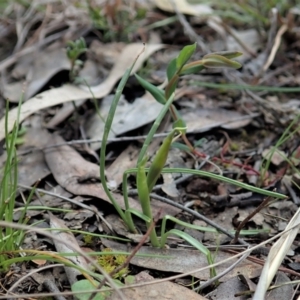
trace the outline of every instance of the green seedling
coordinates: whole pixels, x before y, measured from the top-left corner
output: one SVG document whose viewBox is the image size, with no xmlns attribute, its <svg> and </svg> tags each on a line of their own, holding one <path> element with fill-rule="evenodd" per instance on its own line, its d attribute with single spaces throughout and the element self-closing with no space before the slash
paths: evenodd
<svg viewBox="0 0 300 300">
<path fill-rule="evenodd" d="M 17 195 L 18 173 L 18 161 L 16 147 L 22 134 L 24 134 L 24 130 L 20 130 L 18 118 L 14 125 L 12 132 L 9 135 L 8 126 L 8 114 L 9 108 L 7 101 L 5 119 L 5 132 L 6 130 L 5 146 L 7 157 L 3 168 L 0 172 L 0 220 L 3 221 L 13 222 L 13 215 L 15 207 L 15 202 Z M 24 232 L 20 230 L 16 230 L 11 228 L 0 228 L 0 271 L 7 271 L 9 264 L 5 264 L 4 268 L 2 263 L 6 263 L 11 252 L 19 249 L 24 237 Z M 33 195 L 34 191 L 33 189 L 27 199 L 24 209 L 19 219 L 19 224 L 27 224 L 26 213 L 27 207 Z M 18 110 L 18 117 L 19 115 L 22 101 L 20 99 Z"/>
<path fill-rule="evenodd" d="M 15 140 L 15 144 L 16 146 L 21 145 L 25 142 L 24 141 L 23 137 L 26 133 L 27 131 L 26 127 L 24 127 L 22 126 L 18 131 L 17 136 Z M 9 144 L 10 140 L 14 137 L 12 137 L 12 133 L 7 135 L 8 142 Z"/>
<path fill-rule="evenodd" d="M 81 38 L 74 41 L 68 41 L 67 46 L 66 53 L 71 65 L 70 69 L 69 78 L 70 76 L 70 81 L 73 82 L 75 81 L 83 65 L 83 62 L 79 59 L 80 55 L 81 55 L 87 51 L 87 47 L 84 39 L 82 38 Z"/>
<path fill-rule="evenodd" d="M 124 87 L 132 70 L 132 68 L 125 73 L 118 87 L 107 118 L 103 135 L 100 157 L 100 176 L 103 187 L 109 198 L 130 231 L 137 232 L 131 215 L 137 216 L 145 221 L 147 228 L 149 228 L 154 218 L 151 207 L 150 194 L 157 181 L 162 173 L 182 173 L 208 177 L 239 186 L 245 189 L 278 198 L 285 198 L 285 196 L 274 192 L 271 192 L 248 185 L 220 175 L 212 174 L 208 172 L 196 170 L 180 168 L 176 168 L 168 169 L 164 167 L 170 149 L 174 141 L 181 137 L 185 141 L 187 150 L 192 151 L 193 147 L 189 142 L 185 136 L 186 126 L 184 121 L 173 104 L 174 96 L 174 92 L 177 86 L 180 76 L 200 71 L 205 68 L 225 67 L 230 68 L 239 68 L 241 65 L 231 59 L 242 54 L 238 52 L 225 52 L 208 54 L 200 60 L 188 63 L 195 50 L 196 46 L 195 44 L 183 48 L 179 55 L 169 63 L 166 73 L 168 80 L 165 90 L 159 88 L 148 82 L 139 76 L 135 75 L 140 84 L 149 92 L 152 94 L 156 101 L 162 104 L 162 109 L 150 130 L 140 152 L 137 162 L 137 167 L 126 171 L 123 176 L 122 188 L 125 206 L 125 212 L 120 208 L 109 189 L 105 177 L 105 157 L 107 140 L 112 124 L 116 108 Z M 209 231 L 216 232 L 215 229 L 207 227 L 200 227 L 181 221 L 176 218 L 167 215 L 163 217 L 160 235 L 159 237 L 155 227 L 150 234 L 150 241 L 153 247 L 164 247 L 170 234 L 176 235 L 185 240 L 204 254 L 210 266 L 213 262 L 213 258 L 209 250 L 201 243 L 186 233 L 176 229 L 166 230 L 166 223 L 168 220 L 188 228 L 192 228 L 204 231 Z M 173 129 L 164 140 L 152 161 L 149 163 L 146 153 L 149 145 L 161 122 L 169 110 L 173 119 Z M 139 199 L 143 213 L 129 207 L 127 188 L 127 177 L 131 174 L 136 174 L 136 180 Z M 215 276 L 216 272 L 214 268 L 210 268 L 210 272 L 211 276 Z"/>
</svg>

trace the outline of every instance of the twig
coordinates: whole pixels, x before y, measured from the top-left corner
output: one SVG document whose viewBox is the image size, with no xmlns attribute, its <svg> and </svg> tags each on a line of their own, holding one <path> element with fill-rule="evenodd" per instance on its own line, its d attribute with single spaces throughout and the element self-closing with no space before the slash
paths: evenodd
<svg viewBox="0 0 300 300">
<path fill-rule="evenodd" d="M 131 260 L 143 245 L 145 243 L 151 232 L 154 228 L 156 224 L 160 217 L 161 211 L 159 211 L 153 220 L 147 231 L 141 239 L 137 246 L 133 249 L 132 253 L 129 255 L 124 263 L 116 268 L 111 272 L 108 275 L 111 277 L 117 273 L 124 268 L 126 268 L 129 264 Z M 99 290 L 104 286 L 106 282 L 106 278 L 104 278 L 99 284 L 96 289 Z M 98 291 L 94 291 L 87 300 L 91 300 L 96 296 L 97 292 Z"/>
<path fill-rule="evenodd" d="M 247 222 L 251 220 L 260 210 L 267 206 L 270 200 L 271 200 L 271 196 L 270 198 L 269 196 L 265 198 L 254 211 L 247 216 L 238 226 L 236 230 L 234 240 L 233 238 L 232 244 L 235 244 L 237 241 L 239 237 L 240 232 Z"/>
<path fill-rule="evenodd" d="M 51 264 L 53 265 L 49 265 L 41 267 L 37 269 L 35 269 L 31 271 L 22 277 L 18 280 L 7 290 L 7 294 L 9 293 L 13 293 L 14 289 L 17 288 L 18 284 L 19 286 L 23 280 L 24 281 L 27 278 L 33 275 L 34 274 L 44 270 L 56 267 L 61 267 L 65 265 L 63 264 Z"/>
<path fill-rule="evenodd" d="M 267 61 L 264 66 L 263 69 L 263 71 L 266 71 L 270 66 L 274 60 L 276 54 L 279 48 L 281 41 L 282 36 L 288 29 L 288 28 L 287 24 L 283 24 L 280 28 L 275 38 L 274 44 Z"/>
<path fill-rule="evenodd" d="M 201 284 L 198 288 L 194 289 L 194 291 L 198 292 L 203 289 L 209 286 L 219 279 L 226 275 L 228 273 L 232 270 L 240 263 L 247 258 L 250 254 L 251 253 L 246 253 L 241 257 L 234 263 L 229 267 L 222 272 L 218 274 L 218 275 L 210 279 L 203 284 Z"/>
<path fill-rule="evenodd" d="M 208 54 L 210 51 L 203 41 L 190 25 L 187 21 L 185 17 L 178 9 L 176 4 L 173 0 L 171 1 L 176 13 L 179 20 L 190 40 L 194 42 L 195 40 L 201 49 L 204 54 Z"/>
<path fill-rule="evenodd" d="M 263 54 L 263 57 L 265 61 L 262 67 L 261 68 L 257 73 L 256 78 L 251 82 L 257 82 L 260 77 L 262 76 L 265 71 L 264 67 L 272 49 L 273 44 L 276 33 L 278 16 L 278 10 L 275 8 L 274 7 L 271 11 L 272 15 L 271 20 L 271 26 L 268 35 L 268 41 L 265 49 L 263 53 L 260 54 L 261 57 Z"/>
<path fill-rule="evenodd" d="M 61 296 L 57 286 L 55 284 L 54 280 L 49 278 L 48 278 L 43 282 L 43 286 L 48 289 L 48 291 L 55 293 L 57 293 L 57 295 L 53 297 L 57 300 L 66 300 L 66 299 L 62 294 Z"/>
<path fill-rule="evenodd" d="M 255 52 L 254 52 L 237 36 L 234 32 L 225 22 L 221 21 L 218 22 L 218 23 L 223 26 L 225 31 L 232 36 L 241 47 L 249 54 L 254 58 L 257 56 Z"/>
<path fill-rule="evenodd" d="M 103 217 L 99 211 L 94 207 L 77 201 L 60 195 L 56 193 L 48 191 L 43 189 L 37 188 L 35 188 L 36 191 L 41 193 L 56 197 L 62 199 L 75 205 L 81 207 L 95 213 L 110 229 L 111 227 Z M 32 187 L 21 184 L 17 184 L 19 185 L 17 186 L 28 190 L 32 190 L 34 188 Z M 43 206 L 45 206 L 44 204 Z M 30 205 L 29 206 L 30 208 Z"/>
<path fill-rule="evenodd" d="M 204 216 L 201 214 L 191 209 L 187 208 L 180 204 L 170 200 L 164 197 L 160 196 L 156 194 L 151 193 L 150 196 L 151 197 L 165 203 L 169 204 L 173 206 L 181 209 L 191 214 L 197 218 L 205 222 L 211 226 L 215 228 L 219 231 L 232 238 L 234 238 L 234 235 L 229 232 L 222 227 L 217 224 Z M 239 238 L 237 241 L 241 244 L 248 246 L 249 244 L 243 240 Z"/>
<path fill-rule="evenodd" d="M 75 140 L 56 144 L 38 148 L 26 150 L 27 151 L 18 152 L 18 155 L 23 155 L 36 151 L 44 150 L 46 149 L 58 147 L 66 145 L 71 145 L 91 143 L 97 143 L 102 142 L 102 139 L 88 139 L 86 140 Z M 254 118 L 260 116 L 260 114 L 258 113 L 255 113 L 251 114 L 235 118 L 234 120 L 229 120 L 225 122 L 221 122 L 213 126 L 218 127 L 239 121 L 241 121 Z M 106 141 L 111 142 L 135 141 L 141 139 L 146 139 L 148 135 L 141 135 L 139 136 L 132 136 L 134 137 L 127 136 L 112 138 L 110 138 Z M 212 129 L 212 126 L 205 126 L 198 129 L 192 130 L 187 130 L 186 134 L 192 134 L 204 132 Z M 165 133 L 158 133 L 153 136 L 154 138 L 158 138 L 165 137 L 170 133 L 167 132 Z M 1 63 L 0 65 L 0 72 L 1 70 Z"/>
</svg>

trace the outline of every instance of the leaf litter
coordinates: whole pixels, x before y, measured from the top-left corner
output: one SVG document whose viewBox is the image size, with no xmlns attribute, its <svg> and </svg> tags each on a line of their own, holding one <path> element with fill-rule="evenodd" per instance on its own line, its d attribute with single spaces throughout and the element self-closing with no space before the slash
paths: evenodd
<svg viewBox="0 0 300 300">
<path fill-rule="evenodd" d="M 206 70 L 200 75 L 185 75 L 176 91 L 176 105 L 187 125 L 187 132 L 201 155 L 200 160 L 206 159 L 200 170 L 213 172 L 267 189 L 289 195 L 289 199 L 273 202 L 256 213 L 243 225 L 246 230 L 265 230 L 258 235 L 240 236 L 244 242 L 253 246 L 285 229 L 296 212 L 299 201 L 299 174 L 296 167 L 299 163 L 299 129 L 296 124 L 299 116 L 298 76 L 295 60 L 299 46 L 297 42 L 299 24 L 296 10 L 292 6 L 280 12 L 280 18 L 263 16 L 254 27 L 251 23 L 253 15 L 247 15 L 241 7 L 239 13 L 233 6 L 231 16 L 225 16 L 222 5 L 197 4 L 184 1 L 152 1 L 145 6 L 137 1 L 125 11 L 122 5 L 128 1 L 115 1 L 115 8 L 103 5 L 103 14 L 92 4 L 88 7 L 70 4 L 69 8 L 62 6 L 65 16 L 65 21 L 60 11 L 48 4 L 46 10 L 36 10 L 34 4 L 27 13 L 35 13 L 38 20 L 46 19 L 34 29 L 27 18 L 17 20 L 19 25 L 27 21 L 29 27 L 15 30 L 16 45 L 10 42 L 15 51 L 0 63 L 2 92 L 0 107 L 4 107 L 4 97 L 9 99 L 8 135 L 12 130 L 18 114 L 16 104 L 23 97 L 19 119 L 28 130 L 20 139 L 18 175 L 20 190 L 14 220 L 19 218 L 24 201 L 25 186 L 37 186 L 58 196 L 40 195 L 45 207 L 41 210 L 28 210 L 27 214 L 30 224 L 41 222 L 41 226 L 47 226 L 46 213 L 50 216 L 50 226 L 86 230 L 86 234 L 61 233 L 63 240 L 69 240 L 74 247 L 80 247 L 88 242 L 88 234 L 94 232 L 127 238 L 127 244 L 102 238 L 91 239 L 93 252 L 108 246 L 115 251 L 132 252 L 139 243 L 144 243 L 130 261 L 129 269 L 136 283 L 153 281 L 153 284 L 124 290 L 124 296 L 130 299 L 170 299 L 247 299 L 246 291 L 258 289 L 263 263 L 253 262 L 252 258 L 267 258 L 272 242 L 230 270 L 233 260 L 217 267 L 217 274 L 224 274 L 216 285 L 211 285 L 198 293 L 192 277 L 183 278 L 193 288 L 180 286 L 179 281 L 168 281 L 169 273 L 183 275 L 197 268 L 207 267 L 207 260 L 200 252 L 187 247 L 183 240 L 170 236 L 166 249 L 155 249 L 149 245 L 149 239 L 143 240 L 146 229 L 140 220 L 135 220 L 139 232 L 131 234 L 113 209 L 100 181 L 97 150 L 101 148 L 104 125 L 114 95 L 116 85 L 143 47 L 139 40 L 148 41 L 155 35 L 155 44 L 148 43 L 133 71 L 156 85 L 163 84 L 165 70 L 170 59 L 176 57 L 180 49 L 196 36 L 200 49 L 195 55 L 200 57 L 212 51 L 237 50 L 245 53 L 239 60 L 244 64 L 241 71 Z M 192 177 L 186 178 L 179 174 L 163 174 L 154 192 L 159 196 L 168 197 L 183 205 L 181 209 L 154 199 L 150 201 L 154 214 L 161 212 L 159 219 L 168 214 L 195 225 L 207 227 L 206 223 L 190 215 L 185 209 L 190 207 L 229 231 L 238 228 L 264 199 L 256 193 L 250 193 L 229 184 L 220 184 L 211 179 Z M 135 167 L 141 143 L 161 108 L 150 93 L 142 91 L 136 82 L 131 78 L 119 103 L 109 138 L 110 142 L 104 168 L 109 186 L 119 205 L 125 209 L 121 186 L 125 170 Z M 230 235 L 184 229 L 202 243 L 214 249 L 215 263 L 230 257 L 244 248 L 234 249 Z M 83 65 L 78 65 L 80 85 L 69 83 L 68 72 L 72 69 L 65 50 L 67 40 L 75 40 L 83 34 L 88 42 L 88 53 L 79 57 Z M 292 264 L 298 262 L 298 239 L 294 236 L 279 263 L 286 273 L 278 272 L 273 284 L 290 282 L 299 276 Z M 40 274 L 53 274 L 47 288 L 43 278 L 32 275 L 42 286 L 39 290 L 58 291 L 68 291 L 80 273 L 73 268 L 63 272 L 71 282 L 56 279 L 55 269 Z M 197 168 L 200 164 L 179 146 L 170 152 L 166 167 L 179 167 Z M 69 252 L 61 243 L 54 242 L 55 250 L 50 241 L 36 235 L 24 240 L 25 248 L 36 247 L 46 251 Z M 137 26 L 132 32 L 123 31 L 128 41 L 119 42 L 115 31 L 124 29 L 119 12 L 127 14 Z M 298 290 L 291 284 L 272 290 L 265 299 L 282 299 L 284 294 L 291 299 Z M 140 203 L 135 191 L 135 175 L 130 175 L 128 182 L 130 207 L 141 211 Z M 192 274 L 202 284 L 210 280 L 209 269 Z M 157 135 L 148 150 L 153 157 L 163 136 Z M 0 111 L 0 141 L 5 138 L 5 115 Z M 28 273 L 39 265 L 40 260 L 32 260 L 30 265 L 19 264 Z M 3 283 L 6 289 L 13 285 L 13 275 L 8 274 Z M 26 7 L 12 5 L 10 12 L 26 12 Z M 17 291 L 24 293 L 30 283 L 25 279 Z M 41 206 L 40 200 L 34 197 L 28 207 Z M 1 167 L 8 157 L 4 148 L 0 157 Z M 167 119 L 159 131 L 163 135 L 170 124 Z M 83 140 L 84 146 L 66 144 L 79 139 Z M 156 278 L 165 278 L 166 282 L 154 284 Z M 183 228 L 168 221 L 169 228 Z M 47 212 L 49 207 L 67 210 Z M 52 41 L 48 41 L 54 31 L 59 33 Z M 242 87 L 231 90 L 225 84 Z M 130 279 L 125 276 L 122 280 L 126 285 Z M 263 84 L 268 88 L 252 89 Z M 285 17 L 289 20 L 288 26 L 277 21 L 286 22 Z M 83 259 L 81 266 L 89 268 Z M 108 299 L 116 299 L 113 293 Z M 7 14 L 10 21 L 15 17 Z M 204 87 L 208 82 L 214 86 Z M 83 257 L 75 256 L 77 262 Z M 99 109 L 96 113 L 95 102 Z"/>
</svg>

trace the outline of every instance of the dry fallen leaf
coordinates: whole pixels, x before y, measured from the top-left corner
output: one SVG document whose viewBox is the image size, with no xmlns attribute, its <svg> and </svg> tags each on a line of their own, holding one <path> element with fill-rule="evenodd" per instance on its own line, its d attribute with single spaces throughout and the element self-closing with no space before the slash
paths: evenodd
<svg viewBox="0 0 300 300">
<path fill-rule="evenodd" d="M 189 131 L 193 131 L 202 132 L 210 130 L 216 127 L 221 127 L 227 129 L 235 129 L 243 127 L 247 125 L 251 122 L 251 118 L 244 119 L 245 115 L 240 114 L 240 113 L 235 111 L 231 111 L 219 108 L 213 109 L 208 109 L 202 108 L 200 109 L 195 109 L 186 113 L 182 112 L 183 119 L 185 120 Z"/>
<path fill-rule="evenodd" d="M 71 147 L 67 145 L 57 147 L 44 149 L 46 162 L 56 181 L 65 189 L 75 195 L 84 195 L 91 196 L 102 199 L 110 203 L 110 201 L 103 188 L 100 182 L 93 182 L 99 180 L 99 165 L 87 161 L 76 151 Z M 161 208 L 163 217 L 165 214 L 176 215 L 180 210 L 172 206 L 154 200 L 151 202 L 154 216 Z M 48 141 L 48 145 L 59 144 L 64 143 L 64 141 L 59 135 L 53 135 Z M 130 207 L 141 211 L 139 201 L 129 197 L 129 203 Z M 114 192 L 114 197 L 119 205 L 124 209 L 125 207 L 122 195 Z"/>
<path fill-rule="evenodd" d="M 155 255 L 159 257 L 150 257 L 136 256 L 131 260 L 131 264 L 148 269 L 157 270 L 167 272 L 183 273 L 191 271 L 195 269 L 209 266 L 206 258 L 199 250 L 181 249 L 162 249 L 144 246 L 138 251 L 138 254 Z M 253 278 L 253 276 L 257 276 L 262 268 L 261 266 L 249 261 L 243 261 L 233 270 L 220 279 L 221 281 L 225 281 L 239 274 L 245 273 L 249 278 Z M 116 251 L 126 251 L 131 252 L 134 248 L 129 249 L 126 245 L 111 240 L 101 239 L 102 243 L 107 247 L 111 248 Z M 216 253 L 212 253 L 215 263 L 233 256 L 232 254 L 220 250 Z M 210 278 L 209 269 L 207 269 L 200 272 L 194 273 L 193 276 L 203 280 L 207 280 Z M 216 267 L 217 274 L 221 273 L 236 261 L 234 259 Z M 160 257 L 163 255 L 167 257 Z"/>
<path fill-rule="evenodd" d="M 163 106 L 160 104 L 147 92 L 145 95 L 140 98 L 136 98 L 133 103 L 127 102 L 122 96 L 121 98 L 113 120 L 112 129 L 109 136 L 111 138 L 117 135 L 120 135 L 132 130 L 138 128 L 151 122 L 155 120 Z M 96 112 L 88 121 L 85 127 L 88 135 L 92 139 L 101 139 L 103 135 L 104 125 L 103 118 L 106 119 L 109 111 L 113 96 L 109 96 L 104 98 L 99 107 L 101 114 L 101 118 Z M 98 143 L 92 143 L 91 148 L 95 150 L 100 148 L 101 144 L 100 142 Z"/>
<path fill-rule="evenodd" d="M 65 242 L 67 241 L 69 245 L 76 249 L 80 249 L 76 239 L 70 231 L 64 231 L 55 230 L 51 232 L 58 238 Z M 63 221 L 54 216 L 53 214 L 49 213 L 50 221 L 50 227 L 53 229 L 57 228 L 64 229 L 69 229 L 65 225 Z M 69 267 L 65 267 L 66 274 L 71 285 L 77 281 L 77 276 L 81 274 L 79 270 Z M 81 256 L 71 256 L 67 258 L 78 266 L 86 270 L 90 269 L 85 259 Z M 65 243 L 61 243 L 56 239 L 53 240 L 57 252 L 66 253 L 74 253 L 74 250 L 68 247 Z"/>
<path fill-rule="evenodd" d="M 19 102 L 20 98 L 22 94 L 23 87 L 25 87 L 25 92 L 24 99 L 25 101 L 36 93 L 56 74 L 60 71 L 70 69 L 70 63 L 65 52 L 65 49 L 61 48 L 61 44 L 58 44 L 59 48 L 53 48 L 53 44 L 50 48 L 44 49 L 41 51 L 34 54 L 36 55 L 30 57 L 31 63 L 26 66 L 22 65 L 24 70 L 22 70 L 26 76 L 24 82 L 18 82 L 17 84 L 22 88 L 16 89 L 16 83 L 6 84 L 4 90 L 4 94 L 6 98 L 13 102 Z M 12 72 L 17 73 L 21 73 L 17 69 Z M 24 57 L 25 60 L 29 57 Z"/>
<path fill-rule="evenodd" d="M 49 90 L 39 94 L 25 102 L 22 106 L 19 117 L 19 121 L 21 122 L 32 114 L 42 109 L 60 104 L 66 102 L 84 99 L 93 97 L 88 89 L 76 87 L 76 86 L 67 84 L 61 87 Z M 123 76 L 125 72 L 132 64 L 136 56 L 140 53 L 143 48 L 142 44 L 128 44 L 123 50 L 111 71 L 107 79 L 99 85 L 91 88 L 91 90 L 95 98 L 101 98 L 107 95 L 112 89 L 119 79 Z M 146 46 L 145 50 L 138 60 L 133 69 L 133 72 L 136 72 L 147 58 L 154 52 L 164 47 L 164 46 L 160 44 L 154 45 L 150 44 Z M 15 108 L 9 111 L 8 126 L 8 132 L 11 132 L 14 124 L 18 117 L 18 108 Z M 0 121 L 0 142 L 5 136 L 5 116 Z"/>
<path fill-rule="evenodd" d="M 291 279 L 283 272 L 278 272 L 274 284 L 275 285 L 279 286 L 279 287 L 270 291 L 266 296 L 266 300 L 274 300 L 289 299 L 293 299 L 294 293 L 295 293 L 294 288 L 292 283 L 291 285 Z"/>
<path fill-rule="evenodd" d="M 166 300 L 181 300 L 185 299 L 194 300 L 204 300 L 208 299 L 204 297 L 183 286 L 176 284 L 172 282 L 166 281 L 167 282 L 156 283 L 152 285 L 148 285 L 127 289 L 121 290 L 126 298 L 126 299 L 145 300 L 151 300 L 155 299 Z M 140 283 L 152 281 L 155 279 L 146 272 L 144 271 L 134 276 L 135 278 L 134 283 Z M 115 292 L 106 300 L 112 300 L 116 299 L 116 294 Z"/>
<path fill-rule="evenodd" d="M 267 160 L 270 160 L 275 166 L 279 166 L 282 162 L 286 161 L 287 157 L 286 158 L 286 153 L 280 150 L 272 148 L 268 149 L 265 149 L 262 154 L 262 157 Z"/>
<path fill-rule="evenodd" d="M 36 182 L 44 178 L 50 174 L 50 170 L 46 164 L 44 156 L 42 150 L 36 150 L 42 148 L 47 145 L 47 136 L 49 136 L 48 132 L 45 130 L 37 128 L 28 128 L 26 134 L 22 137 L 24 142 L 18 149 L 21 153 L 29 149 L 34 149 L 34 151 L 24 155 L 19 155 L 18 174 L 19 174 L 18 183 L 29 186 L 33 185 Z"/>
<path fill-rule="evenodd" d="M 138 153 L 139 150 L 135 147 L 133 145 L 129 145 L 114 161 L 106 170 L 106 174 L 108 182 L 114 182 L 116 187 L 117 187 L 122 183 L 123 179 L 123 175 L 126 170 L 132 168 L 134 168 L 136 164 L 136 160 Z"/>
<path fill-rule="evenodd" d="M 174 12 L 175 11 L 174 6 L 175 4 L 177 8 L 181 13 L 190 15 L 199 16 L 211 15 L 214 12 L 208 4 L 191 4 L 189 1 L 185 0 L 154 0 L 155 3 L 158 8 L 162 10 L 170 12 Z"/>
</svg>

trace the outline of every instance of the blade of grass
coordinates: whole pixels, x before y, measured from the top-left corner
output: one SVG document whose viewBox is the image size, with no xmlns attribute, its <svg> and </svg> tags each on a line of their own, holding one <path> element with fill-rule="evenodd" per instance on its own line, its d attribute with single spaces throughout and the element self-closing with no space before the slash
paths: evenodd
<svg viewBox="0 0 300 300">
<path fill-rule="evenodd" d="M 130 231 L 136 232 L 135 226 L 132 219 L 131 215 L 125 215 L 125 214 L 114 198 L 108 187 L 105 176 L 105 167 L 106 149 L 108 137 L 112 126 L 113 120 L 117 107 L 119 101 L 126 83 L 132 71 L 135 64 L 141 53 L 135 58 L 135 59 L 130 69 L 127 70 L 123 76 L 117 88 L 115 96 L 113 100 L 105 123 L 103 135 L 101 148 L 100 155 L 100 174 L 101 182 L 105 192 L 119 214 L 127 226 Z M 125 202 L 126 209 L 129 209 L 128 203 Z"/>
<path fill-rule="evenodd" d="M 253 192 L 272 197 L 280 199 L 285 199 L 288 197 L 279 193 L 278 193 L 266 190 L 243 183 L 236 180 L 232 179 L 219 175 L 204 171 L 199 170 L 195 170 L 183 168 L 166 168 L 162 170 L 162 173 L 174 173 L 191 174 L 210 178 L 231 184 Z M 127 169 L 127 174 L 132 173 L 134 174 L 137 173 L 138 168 L 132 168 L 128 170 Z M 145 168 L 146 173 L 149 169 L 150 168 Z"/>
</svg>

